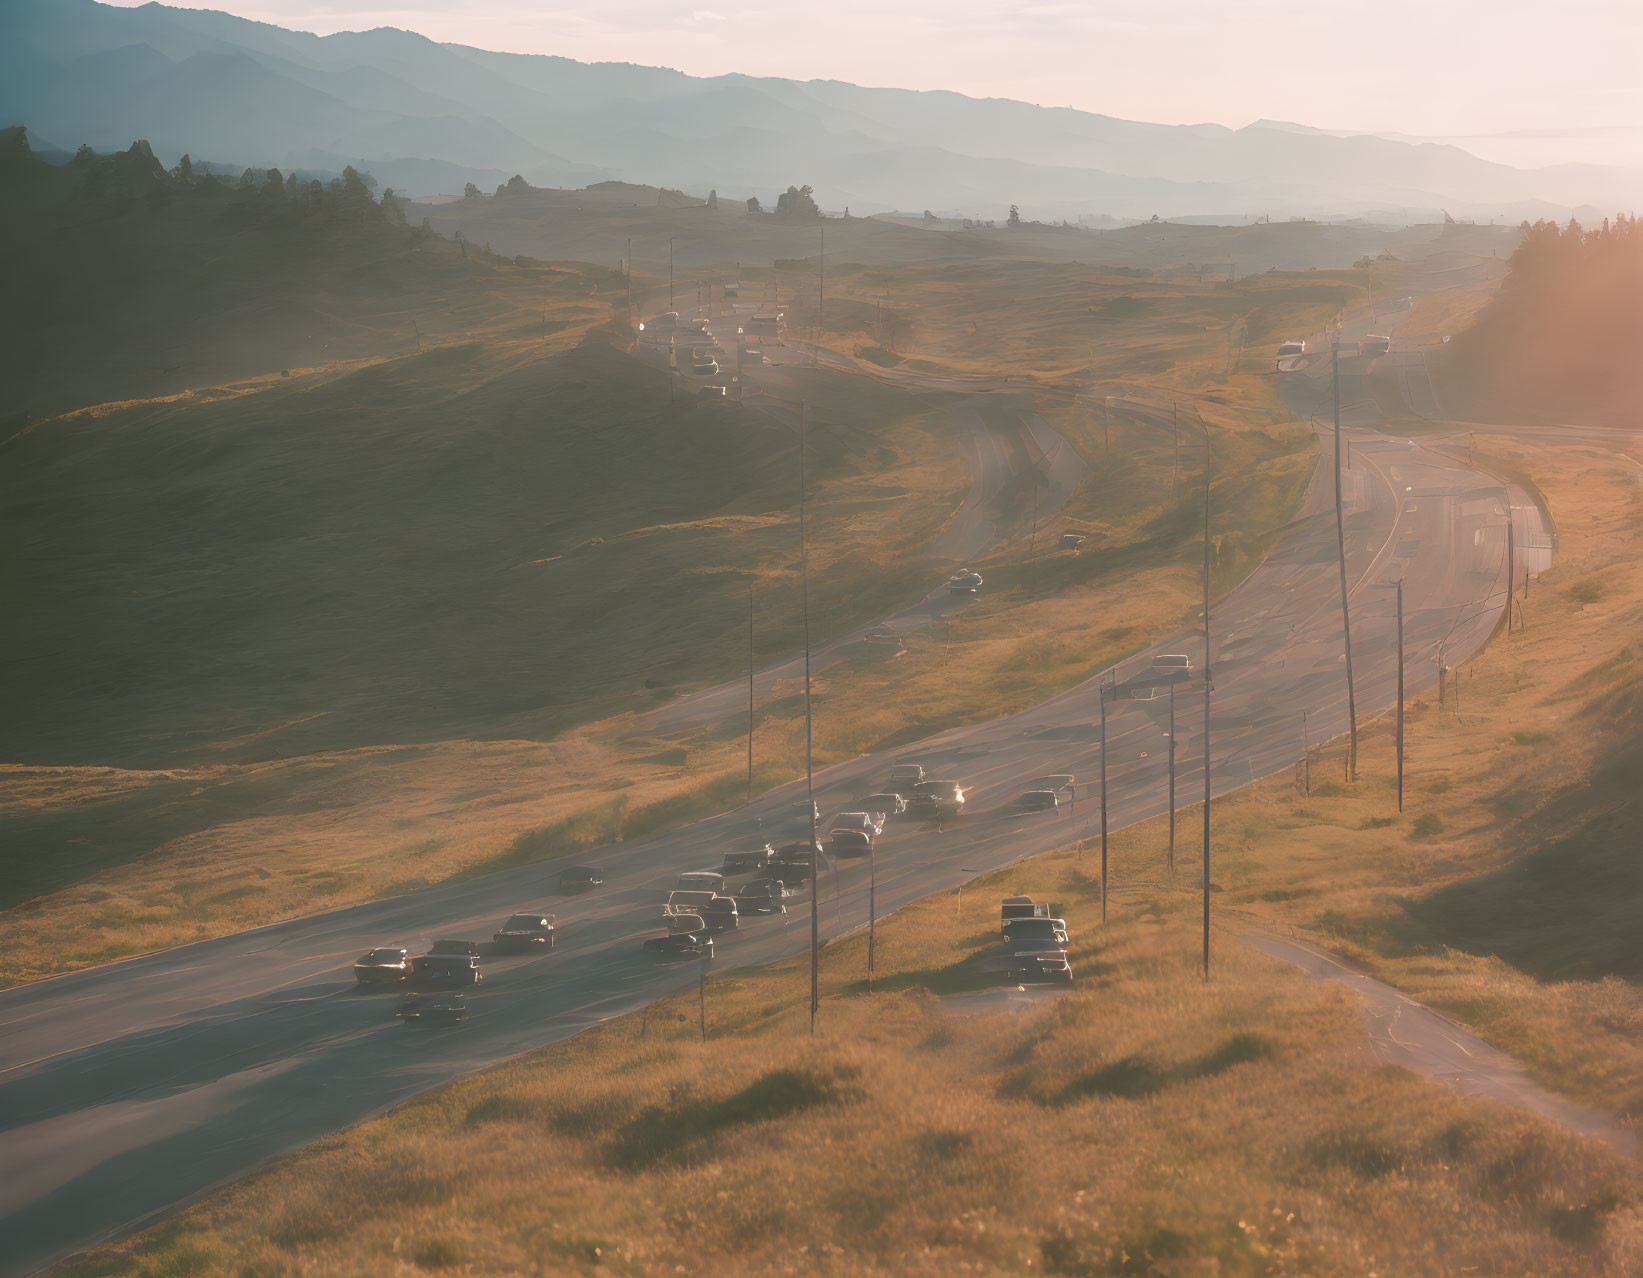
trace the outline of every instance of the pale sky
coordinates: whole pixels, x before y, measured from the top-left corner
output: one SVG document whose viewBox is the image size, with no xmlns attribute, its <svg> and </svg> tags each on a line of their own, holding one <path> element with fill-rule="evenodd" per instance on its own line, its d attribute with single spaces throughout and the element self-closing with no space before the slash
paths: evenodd
<svg viewBox="0 0 1643 1278">
<path fill-rule="evenodd" d="M 698 76 L 734 72 L 997 96 L 1163 123 L 1217 122 L 1237 127 L 1263 117 L 1327 128 L 1443 136 L 1643 124 L 1643 1 L 1630 0 L 1130 0 L 1126 3 L 1062 0 L 808 0 L 755 4 L 726 0 L 184 0 L 183 7 L 211 8 L 318 34 L 392 26 L 482 48 L 667 66 Z"/>
</svg>

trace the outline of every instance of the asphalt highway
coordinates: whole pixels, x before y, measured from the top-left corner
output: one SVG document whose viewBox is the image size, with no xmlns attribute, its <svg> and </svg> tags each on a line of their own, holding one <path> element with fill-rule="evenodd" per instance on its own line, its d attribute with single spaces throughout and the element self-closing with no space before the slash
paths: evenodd
<svg viewBox="0 0 1643 1278">
<path fill-rule="evenodd" d="M 0 992 L 0 1140 L 8 1170 L 0 1185 L 0 1273 L 28 1274 L 344 1125 L 371 1116 L 435 1084 L 622 1014 L 697 980 L 697 965 L 657 963 L 641 953 L 641 939 L 658 931 L 660 904 L 680 871 L 716 866 L 724 850 L 756 835 L 781 835 L 798 788 L 790 785 L 737 812 L 586 856 L 609 880 L 583 897 L 556 896 L 552 863 L 286 923 Z M 1359 405 L 1349 430 L 1354 464 L 1344 476 L 1359 715 L 1388 707 L 1396 684 L 1391 580 L 1404 579 L 1410 695 L 1426 687 L 1439 643 L 1454 666 L 1485 642 L 1505 601 L 1506 510 L 1516 508 L 1521 546 L 1543 541 L 1532 501 L 1446 452 L 1376 435 L 1369 409 Z M 967 785 L 970 807 L 944 830 L 902 820 L 885 831 L 877 860 L 880 914 L 1096 830 L 1099 696 L 1095 679 L 1018 715 L 835 766 L 815 779 L 824 815 L 880 787 L 892 762 L 909 758 Z M 1213 608 L 1212 787 L 1222 793 L 1291 765 L 1300 753 L 1303 711 L 1314 743 L 1347 726 L 1329 448 L 1324 448 L 1301 513 L 1252 576 Z M 510 911 L 538 907 L 558 915 L 560 947 L 545 956 L 489 961 L 467 1026 L 450 1032 L 402 1028 L 391 1015 L 392 998 L 355 992 L 349 964 L 371 945 L 400 943 L 417 952 L 437 935 L 484 939 Z M 1109 808 L 1116 827 L 1164 810 L 1167 697 L 1109 704 Z M 803 907 L 784 918 L 753 919 L 721 941 L 715 972 L 803 950 L 809 932 Z M 860 861 L 820 884 L 823 937 L 854 931 L 865 920 L 867 865 Z M 1177 698 L 1178 786 L 1183 803 L 1201 793 L 1203 734 L 1199 688 Z M 1079 780 L 1077 802 L 1057 814 L 1013 819 L 1003 809 L 1036 775 L 1072 772 Z M 1188 652 L 1202 670 L 1200 634 L 1172 636 L 1117 669 L 1118 680 L 1131 683 L 1157 652 Z"/>
</svg>

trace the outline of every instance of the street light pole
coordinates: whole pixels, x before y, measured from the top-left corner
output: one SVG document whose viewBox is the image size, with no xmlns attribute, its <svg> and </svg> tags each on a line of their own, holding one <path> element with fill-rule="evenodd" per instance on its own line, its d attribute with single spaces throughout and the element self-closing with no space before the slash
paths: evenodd
<svg viewBox="0 0 1643 1278">
<path fill-rule="evenodd" d="M 754 668 L 754 579 L 750 577 L 748 588 L 748 733 L 747 756 L 747 803 L 751 802 L 753 783 L 755 709 Z"/>
<path fill-rule="evenodd" d="M 1396 718 L 1398 811 L 1402 814 L 1404 807 L 1405 698 L 1404 640 L 1403 579 L 1397 581 L 1397 709 Z"/>
<path fill-rule="evenodd" d="M 1100 802 L 1101 854 L 1101 896 L 1103 925 L 1107 922 L 1108 895 L 1108 778 L 1107 755 L 1107 682 L 1104 675 L 1100 681 L 1101 731 Z"/>
<path fill-rule="evenodd" d="M 671 236 L 668 241 L 669 249 L 669 311 L 675 310 L 674 293 L 674 240 Z"/>
<path fill-rule="evenodd" d="M 1344 513 L 1341 468 L 1342 437 L 1340 403 L 1339 357 L 1340 343 L 1337 337 L 1332 343 L 1332 371 L 1335 448 L 1334 465 L 1336 521 L 1341 601 L 1343 617 L 1344 659 L 1348 698 L 1349 724 L 1349 745 L 1347 761 L 1347 780 L 1356 780 L 1358 739 L 1352 657 L 1346 562 L 1344 543 Z"/>
<path fill-rule="evenodd" d="M 871 992 L 875 968 L 875 932 L 876 910 L 876 843 L 870 845 L 869 853 L 870 867 L 869 917 L 868 960 L 868 987 Z"/>
<path fill-rule="evenodd" d="M 1169 822 L 1168 869 L 1172 879 L 1175 871 L 1176 811 L 1176 778 L 1175 763 L 1176 753 L 1175 730 L 1175 685 L 1171 683 L 1169 691 L 1168 778 Z"/>
<path fill-rule="evenodd" d="M 1206 463 L 1204 509 L 1203 568 L 1204 669 L 1203 832 L 1202 933 L 1203 967 L 1204 980 L 1208 982 L 1210 969 L 1210 909 L 1209 900 L 1211 881 L 1210 856 L 1211 796 L 1211 687 L 1210 572 L 1210 532 L 1211 458 L 1209 434 L 1206 428 Z"/>
<path fill-rule="evenodd" d="M 810 1029 L 813 1035 L 819 1006 L 819 881 L 821 869 L 816 851 L 816 811 L 813 782 L 811 674 L 808 606 L 806 520 L 806 442 L 807 424 L 805 403 L 800 403 L 800 510 L 801 600 L 805 657 L 805 718 L 806 772 L 810 837 L 809 857 L 811 864 Z"/>
<path fill-rule="evenodd" d="M 1104 409 L 1103 418 L 1105 459 L 1110 462 L 1110 408 L 1111 396 L 1107 394 L 1104 398 Z"/>
</svg>

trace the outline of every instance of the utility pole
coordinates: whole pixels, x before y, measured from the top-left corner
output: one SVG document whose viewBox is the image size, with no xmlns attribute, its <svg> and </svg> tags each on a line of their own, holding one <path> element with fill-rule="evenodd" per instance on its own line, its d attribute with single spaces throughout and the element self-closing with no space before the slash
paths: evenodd
<svg viewBox="0 0 1643 1278">
<path fill-rule="evenodd" d="M 1169 815 L 1168 870 L 1173 879 L 1175 868 L 1176 810 L 1176 778 L 1175 763 L 1176 753 L 1175 730 L 1175 684 L 1171 682 L 1169 693 L 1168 787 Z"/>
<path fill-rule="evenodd" d="M 668 242 L 669 250 L 669 311 L 675 310 L 674 293 L 674 238 L 670 237 Z"/>
<path fill-rule="evenodd" d="M 1179 459 L 1178 405 L 1172 403 L 1172 448 L 1173 452 L 1172 465 L 1172 496 L 1176 487 L 1178 479 Z"/>
<path fill-rule="evenodd" d="M 1508 637 L 1513 631 L 1512 607 L 1515 594 L 1514 580 L 1515 576 L 1515 556 L 1514 552 L 1515 534 L 1514 521 L 1511 513 L 1510 498 L 1508 494 L 1507 501 L 1507 537 L 1506 554 L 1507 570 L 1506 574 L 1507 582 L 1506 616 Z"/>
<path fill-rule="evenodd" d="M 1397 581 L 1397 708 L 1396 719 L 1398 808 L 1401 815 L 1404 807 L 1405 696 L 1403 588 L 1403 578 Z"/>
<path fill-rule="evenodd" d="M 1310 796 L 1310 753 L 1307 711 L 1303 710 L 1303 723 L 1302 727 L 1303 743 L 1303 785 L 1305 795 Z"/>
<path fill-rule="evenodd" d="M 1104 396 L 1103 413 L 1104 447 L 1106 460 L 1110 462 L 1110 409 L 1111 395 Z"/>
<path fill-rule="evenodd" d="M 626 276 L 628 321 L 631 327 L 633 323 L 632 266 L 632 257 L 631 236 L 626 240 Z"/>
<path fill-rule="evenodd" d="M 1443 646 L 1440 640 L 1436 658 L 1440 714 L 1445 707 L 1446 681 L 1447 679 L 1443 661 Z"/>
<path fill-rule="evenodd" d="M 1038 527 L 1038 489 L 1037 476 L 1035 475 L 1032 489 L 1033 501 L 1033 510 L 1030 546 L 1030 560 L 1032 567 L 1032 586 L 1036 590 L 1037 571 L 1036 548 L 1036 535 Z"/>
<path fill-rule="evenodd" d="M 820 247 L 818 261 L 818 314 L 817 337 L 820 341 L 823 325 L 823 314 L 825 295 L 825 224 L 819 226 L 820 236 Z"/>
<path fill-rule="evenodd" d="M 801 600 L 805 655 L 806 773 L 809 808 L 811 879 L 811 930 L 810 961 L 811 977 L 810 1028 L 813 1035 L 819 1004 L 819 889 L 820 867 L 816 851 L 816 812 L 813 783 L 810 638 L 808 608 L 806 521 L 806 442 L 807 424 L 805 403 L 800 403 L 800 510 Z"/>
<path fill-rule="evenodd" d="M 1107 920 L 1108 882 L 1108 824 L 1107 709 L 1107 682 L 1104 675 L 1100 683 L 1101 726 L 1100 815 L 1101 841 L 1101 896 L 1103 925 Z"/>
<path fill-rule="evenodd" d="M 747 803 L 751 802 L 753 783 L 755 709 L 754 673 L 754 580 L 750 577 L 748 589 L 748 736 L 747 759 Z"/>
<path fill-rule="evenodd" d="M 1347 778 L 1349 782 L 1356 779 L 1358 736 L 1352 659 L 1346 561 L 1344 543 L 1344 513 L 1341 468 L 1342 435 L 1340 407 L 1339 357 L 1340 343 L 1337 337 L 1332 343 L 1332 369 L 1335 452 L 1335 499 L 1340 587 L 1343 621 L 1344 657 L 1349 713 L 1349 746 L 1347 760 Z"/>
<path fill-rule="evenodd" d="M 871 993 L 875 969 L 875 932 L 876 910 L 876 841 L 869 847 L 870 873 L 868 956 L 868 988 Z"/>
<path fill-rule="evenodd" d="M 1211 880 L 1210 858 L 1211 788 L 1211 687 L 1210 578 L 1210 522 L 1211 456 L 1209 435 L 1206 428 L 1206 462 L 1204 508 L 1203 571 L 1204 668 L 1203 833 L 1202 938 L 1204 980 L 1208 982 L 1210 969 L 1210 927 L 1209 900 Z"/>
<path fill-rule="evenodd" d="M 706 962 L 705 958 L 699 961 L 699 1020 L 701 1041 L 706 1042 L 705 1013 L 705 994 Z"/>
</svg>

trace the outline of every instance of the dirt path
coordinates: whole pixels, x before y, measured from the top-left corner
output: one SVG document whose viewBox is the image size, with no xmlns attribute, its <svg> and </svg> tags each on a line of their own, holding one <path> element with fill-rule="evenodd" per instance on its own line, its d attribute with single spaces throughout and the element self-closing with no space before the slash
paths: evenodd
<svg viewBox="0 0 1643 1278">
<path fill-rule="evenodd" d="M 1482 1097 L 1523 1108 L 1576 1132 L 1601 1140 L 1630 1158 L 1639 1156 L 1638 1136 L 1618 1124 L 1612 1114 L 1558 1097 L 1537 1085 L 1518 1061 L 1394 988 L 1351 969 L 1334 956 L 1300 943 L 1259 932 L 1240 932 L 1241 939 L 1270 956 L 1301 968 L 1316 978 L 1345 985 L 1359 993 L 1372 1048 L 1382 1060 L 1440 1080 L 1460 1095 Z"/>
</svg>

